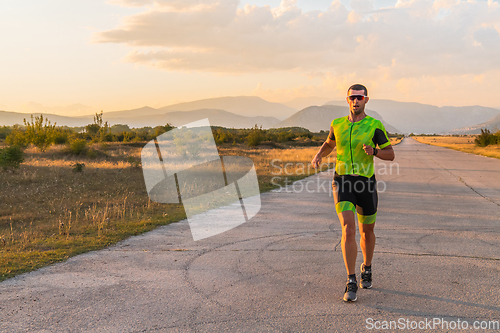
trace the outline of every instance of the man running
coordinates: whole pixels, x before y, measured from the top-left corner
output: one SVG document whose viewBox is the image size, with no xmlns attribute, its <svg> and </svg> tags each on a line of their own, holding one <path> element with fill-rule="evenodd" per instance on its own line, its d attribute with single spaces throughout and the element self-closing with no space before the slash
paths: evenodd
<svg viewBox="0 0 500 333">
<path fill-rule="evenodd" d="M 366 86 L 355 84 L 348 89 L 347 101 L 349 105 L 350 112 L 348 116 L 335 119 L 331 123 L 329 136 L 312 161 L 313 167 L 318 168 L 323 158 L 332 152 L 335 147 L 337 148 L 337 155 L 333 186 L 334 199 L 336 211 L 342 226 L 342 237 L 341 246 L 348 277 L 343 300 L 352 302 L 356 301 L 357 284 L 355 270 L 357 251 L 357 246 L 355 238 L 356 226 L 354 213 L 357 212 L 359 229 L 361 237 L 360 242 L 364 260 L 361 266 L 361 280 L 359 286 L 363 288 L 372 288 L 372 273 L 371 266 L 375 243 L 374 229 L 378 200 L 374 173 L 373 158 L 375 156 L 383 160 L 394 160 L 395 155 L 382 122 L 365 114 L 365 106 L 369 99 Z"/>
</svg>

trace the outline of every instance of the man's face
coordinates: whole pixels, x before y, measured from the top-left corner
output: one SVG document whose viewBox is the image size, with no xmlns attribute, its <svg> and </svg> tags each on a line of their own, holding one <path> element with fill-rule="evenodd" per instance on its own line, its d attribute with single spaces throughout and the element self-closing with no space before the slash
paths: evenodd
<svg viewBox="0 0 500 333">
<path fill-rule="evenodd" d="M 359 115 L 360 114 L 364 111 L 366 103 L 367 103 L 369 98 L 365 97 L 363 101 L 358 98 L 353 99 L 355 100 L 351 100 L 349 96 L 363 96 L 365 95 L 364 90 L 349 90 L 347 99 L 348 105 L 349 103 L 350 112 L 355 115 Z"/>
</svg>

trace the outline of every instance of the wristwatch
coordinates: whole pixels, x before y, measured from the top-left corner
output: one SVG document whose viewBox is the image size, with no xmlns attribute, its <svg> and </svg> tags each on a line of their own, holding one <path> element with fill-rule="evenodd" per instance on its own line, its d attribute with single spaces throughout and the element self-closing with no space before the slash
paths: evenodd
<svg viewBox="0 0 500 333">
<path fill-rule="evenodd" d="M 378 149 L 374 148 L 373 151 L 373 156 L 376 156 L 378 152 Z"/>
</svg>

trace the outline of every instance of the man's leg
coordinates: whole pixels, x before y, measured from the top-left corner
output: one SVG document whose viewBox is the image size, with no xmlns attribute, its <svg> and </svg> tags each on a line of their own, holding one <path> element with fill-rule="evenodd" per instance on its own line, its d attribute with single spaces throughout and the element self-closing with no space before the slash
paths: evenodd
<svg viewBox="0 0 500 333">
<path fill-rule="evenodd" d="M 372 287 L 372 275 L 371 264 L 374 252 L 375 243 L 376 239 L 374 232 L 374 227 L 375 223 L 368 224 L 359 222 L 360 237 L 360 244 L 364 258 L 364 262 L 361 266 L 361 276 L 360 287 L 364 289 L 368 289 Z M 362 219 L 357 219 L 362 221 L 367 219 L 360 218 Z"/>
<path fill-rule="evenodd" d="M 371 266 L 375 246 L 376 238 L 374 232 L 375 223 L 369 224 L 358 223 L 360 232 L 360 246 L 363 254 L 364 262 L 364 266 Z"/>
<path fill-rule="evenodd" d="M 356 230 L 356 225 L 354 217 L 354 213 L 352 210 L 348 210 L 337 213 L 342 226 L 342 238 L 341 242 L 343 257 L 347 272 L 348 278 L 344 295 L 343 300 L 347 302 L 353 302 L 357 300 L 356 293 L 358 288 L 357 285 L 355 273 L 355 268 L 357 253 L 357 246 L 355 238 Z"/>
<path fill-rule="evenodd" d="M 344 261 L 347 271 L 347 275 L 355 274 L 355 269 L 357 253 L 357 246 L 355 238 L 356 230 L 355 216 L 353 211 L 348 210 L 348 211 L 339 212 L 338 216 L 342 227 L 342 237 L 341 244 Z"/>
</svg>

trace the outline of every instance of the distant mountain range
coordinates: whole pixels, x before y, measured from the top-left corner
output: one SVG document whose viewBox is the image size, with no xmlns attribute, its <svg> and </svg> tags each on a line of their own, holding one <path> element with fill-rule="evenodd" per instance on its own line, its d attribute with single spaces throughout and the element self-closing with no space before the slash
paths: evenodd
<svg viewBox="0 0 500 333">
<path fill-rule="evenodd" d="M 366 108 L 377 112 L 389 123 L 404 133 L 428 133 L 426 134 L 439 133 L 443 134 L 452 133 L 456 129 L 464 127 L 471 126 L 485 122 L 500 114 L 500 110 L 492 108 L 477 106 L 452 107 L 448 106 L 442 107 L 417 103 L 398 102 L 390 100 L 369 100 Z M 326 105 L 346 105 L 346 101 L 329 101 Z"/>
<path fill-rule="evenodd" d="M 479 134 L 481 133 L 481 129 L 487 129 L 494 133 L 500 130 L 500 114 L 486 122 L 473 126 L 460 128 L 454 130 L 450 132 L 453 134 Z"/>
<path fill-rule="evenodd" d="M 296 110 L 301 110 L 307 107 L 314 106 L 319 106 L 323 105 L 329 101 L 331 99 L 322 97 L 313 96 L 311 97 L 299 97 L 287 102 L 283 103 L 281 103 Z"/>
<path fill-rule="evenodd" d="M 319 97 L 299 98 L 289 102 L 285 105 L 266 101 L 258 97 L 239 96 L 241 97 L 226 97 L 200 100 L 186 103 L 175 104 L 157 109 L 146 106 L 138 109 L 109 112 L 105 112 L 103 117 L 110 125 L 119 124 L 126 124 L 132 127 L 156 126 L 168 123 L 178 126 L 204 118 L 209 118 L 211 125 L 232 128 L 248 128 L 257 125 L 265 129 L 270 128 L 296 126 L 307 128 L 313 131 L 328 130 L 331 120 L 349 114 L 346 101 L 329 101 L 325 105 L 317 106 L 326 99 Z M 493 129 L 500 127 L 500 110 L 481 106 L 455 107 L 440 107 L 424 104 L 399 102 L 388 100 L 370 100 L 367 106 L 367 114 L 381 120 L 389 133 L 478 133 L 482 127 Z M 53 123 L 74 127 L 87 125 L 93 122 L 93 115 L 71 117 L 52 114 L 43 114 Z M 23 118 L 29 119 L 30 114 L 4 111 L 0 111 L 0 125 L 23 124 Z M 315 103 L 298 111 L 290 106 L 306 105 L 310 103 Z"/>
<path fill-rule="evenodd" d="M 86 125 L 93 122 L 93 116 L 91 115 L 79 117 L 70 117 L 52 114 L 42 113 L 33 113 L 32 116 L 39 116 L 43 114 L 44 118 L 47 118 L 52 124 L 57 123 L 58 126 L 64 126 L 77 127 Z M 31 114 L 6 111 L 0 111 L 0 126 L 11 126 L 17 124 L 23 124 L 23 118 L 30 122 Z"/>
<path fill-rule="evenodd" d="M 251 96 L 239 96 L 237 97 L 225 97 L 199 100 L 190 102 L 176 104 L 160 108 L 161 111 L 188 111 L 204 109 L 215 109 L 224 110 L 242 116 L 263 116 L 267 117 L 271 116 L 283 120 L 294 114 L 298 110 L 282 104 L 269 102 L 259 97 Z"/>
<path fill-rule="evenodd" d="M 292 127 L 296 126 L 306 128 L 314 132 L 318 132 L 322 130 L 329 131 L 330 125 L 333 119 L 345 116 L 349 114 L 349 108 L 345 106 L 327 105 L 322 106 L 313 106 L 303 109 L 287 119 L 274 126 L 277 127 Z M 386 130 L 391 133 L 401 132 L 384 121 L 380 114 L 374 111 L 368 110 L 366 114 L 382 121 Z"/>
<path fill-rule="evenodd" d="M 103 118 L 111 124 L 133 124 L 133 127 L 138 127 L 163 125 L 169 123 L 175 126 L 179 126 L 202 119 L 208 118 L 211 126 L 220 126 L 230 128 L 249 128 L 256 125 L 266 128 L 271 128 L 281 120 L 273 117 L 256 116 L 252 117 L 238 115 L 224 110 L 216 109 L 203 109 L 188 111 L 177 111 L 169 112 L 161 111 L 149 108 L 146 110 L 143 108 L 137 112 L 133 110 L 103 114 Z M 142 113 L 141 117 L 136 116 Z"/>
<path fill-rule="evenodd" d="M 198 120 L 208 118 L 212 126 L 220 126 L 230 128 L 249 128 L 256 125 L 261 126 L 266 129 L 272 127 L 281 121 L 277 118 L 260 116 L 254 117 L 246 117 L 222 110 L 214 109 L 204 109 L 189 111 L 181 111 L 167 112 L 148 107 L 144 107 L 139 109 L 104 113 L 102 118 L 111 125 L 120 124 L 126 124 L 132 127 L 139 127 L 164 125 L 169 123 L 175 126 L 180 126 Z M 74 117 L 68 117 L 51 114 L 43 114 L 44 118 L 49 119 L 52 124 L 56 123 L 59 126 L 63 126 L 78 127 L 93 123 L 93 115 Z M 30 120 L 31 114 L 2 111 L 0 111 L 0 126 L 3 125 L 11 126 L 15 124 L 23 124 L 23 119 Z M 33 116 L 40 116 L 40 113 L 34 113 Z"/>
</svg>

